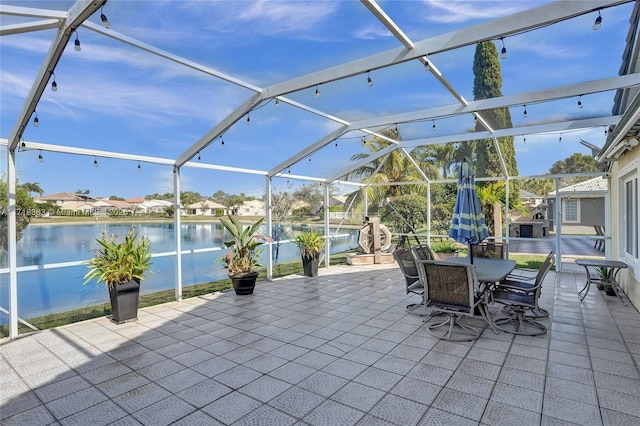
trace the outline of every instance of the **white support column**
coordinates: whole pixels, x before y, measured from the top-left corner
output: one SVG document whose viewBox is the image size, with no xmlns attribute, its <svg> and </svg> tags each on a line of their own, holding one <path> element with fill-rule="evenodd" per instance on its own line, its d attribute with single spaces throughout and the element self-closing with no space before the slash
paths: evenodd
<svg viewBox="0 0 640 426">
<path fill-rule="evenodd" d="M 266 222 L 266 233 L 269 237 L 273 236 L 272 211 L 272 183 L 271 178 L 267 175 L 265 184 L 266 190 L 265 200 Z M 270 241 L 267 244 L 267 280 L 272 282 L 273 278 L 273 245 Z"/>
<path fill-rule="evenodd" d="M 509 251 L 509 245 L 510 227 L 509 229 L 510 223 L 509 217 L 510 215 L 510 181 L 508 177 L 505 179 L 506 185 L 506 189 L 505 212 L 505 241 L 507 250 L 506 254 L 508 259 Z"/>
<path fill-rule="evenodd" d="M 176 258 L 175 259 L 175 282 L 176 280 L 175 293 L 176 301 L 182 301 L 182 265 L 181 242 L 181 213 L 182 215 L 180 192 L 181 192 L 180 179 L 180 167 L 174 166 L 173 172 L 174 194 L 174 226 Z"/>
<path fill-rule="evenodd" d="M 555 202 L 556 206 L 555 211 L 555 215 L 554 222 L 555 220 L 556 242 L 556 271 L 562 271 L 562 245 L 561 241 L 562 225 L 562 197 L 560 193 L 559 180 L 556 176 L 555 181 L 555 189 L 556 193 Z"/>
<path fill-rule="evenodd" d="M 329 268 L 330 264 L 331 244 L 331 240 L 329 239 L 330 231 L 329 227 L 330 223 L 329 216 L 329 183 L 323 183 L 324 191 L 324 224 L 325 246 L 325 267 Z"/>
<path fill-rule="evenodd" d="M 368 186 L 364 186 L 366 187 L 362 187 L 363 194 L 363 198 L 364 202 L 363 201 L 364 209 L 364 216 L 368 216 L 369 215 L 368 210 Z"/>
<path fill-rule="evenodd" d="M 17 216 L 16 205 L 16 191 L 17 187 L 16 182 L 15 151 L 7 148 L 7 164 L 8 212 L 7 228 L 8 235 L 9 287 L 9 338 L 14 339 L 18 337 L 18 305 L 17 282 L 17 256 L 16 252 L 17 240 L 17 224 L 16 220 Z"/>
<path fill-rule="evenodd" d="M 606 259 L 611 259 L 612 250 L 611 241 L 612 224 L 611 219 L 611 202 L 610 191 L 606 191 L 604 198 L 604 209 L 605 214 L 604 217 L 605 231 L 604 250 Z M 611 183 L 609 178 L 608 188 L 611 188 Z M 616 251 L 619 257 L 619 251 Z M 619 241 L 619 239 L 616 240 Z"/>
<path fill-rule="evenodd" d="M 431 182 L 427 181 L 426 197 L 427 201 L 427 224 L 426 222 L 427 228 L 427 243 L 431 245 L 431 189 Z"/>
</svg>

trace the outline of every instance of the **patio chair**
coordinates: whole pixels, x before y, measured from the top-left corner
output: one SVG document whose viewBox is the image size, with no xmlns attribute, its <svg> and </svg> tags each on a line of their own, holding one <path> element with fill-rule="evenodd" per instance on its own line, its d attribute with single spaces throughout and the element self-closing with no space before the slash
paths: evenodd
<svg viewBox="0 0 640 426">
<path fill-rule="evenodd" d="M 594 229 L 596 233 L 596 237 L 594 245 L 594 248 L 600 251 L 604 251 L 605 235 L 604 227 L 600 225 L 594 225 Z"/>
<path fill-rule="evenodd" d="M 423 283 L 429 283 L 425 286 L 426 296 L 426 306 L 437 312 L 442 312 L 447 316 L 446 320 L 428 326 L 428 332 L 435 337 L 446 340 L 459 341 L 471 341 L 478 338 L 481 331 L 476 328 L 462 322 L 463 317 L 473 317 L 475 308 L 484 309 L 482 305 L 482 297 L 478 297 L 479 282 L 473 265 L 467 264 L 422 260 L 417 262 L 420 279 Z"/>
<path fill-rule="evenodd" d="M 436 257 L 429 244 L 418 244 L 411 247 L 411 252 L 416 260 L 436 260 Z"/>
<path fill-rule="evenodd" d="M 492 294 L 493 303 L 504 304 L 503 313 L 508 315 L 504 318 L 499 318 L 494 321 L 495 326 L 501 330 L 513 334 L 534 336 L 546 333 L 546 327 L 535 320 L 549 316 L 548 312 L 539 306 L 539 299 L 543 282 L 548 273 L 555 262 L 554 250 L 547 257 L 538 271 L 533 282 L 525 279 L 507 279 L 497 285 Z"/>
<path fill-rule="evenodd" d="M 501 242 L 492 242 L 481 243 L 476 245 L 471 245 L 471 253 L 473 258 L 483 258 L 504 259 L 507 257 L 506 244 Z"/>
<path fill-rule="evenodd" d="M 549 252 L 549 253 L 538 270 L 519 268 L 507 276 L 507 279 L 498 284 L 499 287 L 516 291 L 527 292 L 534 288 L 538 282 L 542 282 L 555 263 L 555 248 Z M 540 318 L 548 316 L 548 311 L 538 307 L 534 310 L 539 313 L 536 317 Z"/>
<path fill-rule="evenodd" d="M 393 256 L 398 264 L 405 279 L 405 284 L 406 294 L 414 293 L 423 297 L 424 291 L 423 284 L 420 282 L 415 260 L 409 248 L 400 248 L 393 251 Z M 407 305 L 406 310 L 408 313 L 418 315 L 428 315 L 424 311 L 424 302 Z"/>
</svg>

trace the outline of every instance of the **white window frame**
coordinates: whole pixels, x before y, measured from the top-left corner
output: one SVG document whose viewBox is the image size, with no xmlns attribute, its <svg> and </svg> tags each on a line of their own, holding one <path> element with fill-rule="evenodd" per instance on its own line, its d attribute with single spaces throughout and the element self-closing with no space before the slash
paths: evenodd
<svg viewBox="0 0 640 426">
<path fill-rule="evenodd" d="M 620 209 L 623 219 L 621 222 L 621 252 L 625 257 L 638 260 L 639 256 L 638 249 L 638 241 L 640 238 L 640 232 L 638 228 L 639 221 L 638 194 L 638 182 L 639 178 L 637 173 L 633 173 L 622 177 L 620 180 L 621 190 Z M 626 204 L 630 196 L 631 204 Z M 632 241 L 627 240 L 630 235 Z M 631 213 L 631 218 L 626 214 Z M 630 246 L 631 251 L 627 250 Z M 632 192 L 629 195 L 628 191 Z"/>
<path fill-rule="evenodd" d="M 578 198 L 563 198 L 562 201 L 562 222 L 565 223 L 580 223 L 580 210 L 581 200 Z M 566 208 L 566 204 L 570 201 L 574 201 L 576 204 L 576 220 L 571 220 L 567 219 L 566 214 L 567 209 Z"/>
<path fill-rule="evenodd" d="M 626 251 L 626 234 L 627 230 L 626 225 L 626 212 L 625 183 L 635 178 L 638 180 L 638 189 L 640 192 L 640 157 L 620 169 L 616 174 L 618 185 L 618 198 L 616 207 L 618 220 L 617 241 L 618 257 L 627 263 L 630 269 L 630 272 L 636 281 L 640 281 L 640 257 L 634 257 Z M 636 229 L 636 238 L 640 240 L 640 229 Z"/>
</svg>

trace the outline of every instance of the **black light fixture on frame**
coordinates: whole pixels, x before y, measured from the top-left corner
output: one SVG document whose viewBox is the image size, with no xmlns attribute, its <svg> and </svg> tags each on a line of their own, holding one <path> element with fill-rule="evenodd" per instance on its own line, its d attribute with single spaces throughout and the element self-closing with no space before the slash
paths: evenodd
<svg viewBox="0 0 640 426">
<path fill-rule="evenodd" d="M 80 52 L 81 51 L 81 47 L 80 42 L 78 37 L 78 33 L 77 30 L 75 30 L 76 36 L 74 43 L 74 49 L 76 52 Z"/>
<path fill-rule="evenodd" d="M 107 18 L 104 14 L 103 12 L 104 4 L 101 8 L 101 14 L 100 16 L 102 24 L 104 28 L 109 29 L 111 28 L 111 25 Z"/>
<path fill-rule="evenodd" d="M 593 30 L 597 30 L 601 27 L 602 21 L 602 17 L 599 9 L 598 12 L 598 17 L 596 18 L 592 27 Z"/>
<path fill-rule="evenodd" d="M 502 42 L 501 57 L 501 59 L 506 59 L 507 57 L 507 51 L 506 47 L 504 43 L 504 38 L 502 37 L 500 37 L 500 41 Z"/>
</svg>

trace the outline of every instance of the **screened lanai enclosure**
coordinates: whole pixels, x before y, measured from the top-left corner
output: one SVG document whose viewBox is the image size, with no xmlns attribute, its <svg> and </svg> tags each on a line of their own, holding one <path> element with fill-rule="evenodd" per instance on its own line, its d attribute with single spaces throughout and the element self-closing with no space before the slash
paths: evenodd
<svg viewBox="0 0 640 426">
<path fill-rule="evenodd" d="M 9 325 L 11 338 L 18 335 L 18 319 L 30 316 L 23 301 L 29 299 L 34 273 L 56 281 L 46 286 L 49 313 L 61 310 L 55 301 L 69 299 L 68 288 L 82 286 L 83 262 L 91 256 L 91 248 L 68 235 L 58 235 L 66 249 L 43 260 L 38 251 L 56 231 L 39 231 L 26 254 L 17 237 L 16 188 L 23 182 L 37 182 L 46 194 L 86 190 L 97 196 L 130 198 L 173 192 L 173 222 L 150 231 L 152 240 L 159 242 L 153 256 L 164 276 L 171 276 L 177 301 L 182 298 L 182 285 L 210 279 L 206 270 L 194 274 L 193 258 L 205 255 L 210 263 L 222 246 L 185 244 L 184 206 L 179 198 L 185 190 L 211 195 L 218 190 L 264 198 L 267 234 L 274 226 L 272 194 L 309 185 L 322 187 L 327 254 L 346 230 L 330 222 L 328 211 L 331 194 L 345 195 L 358 218 L 377 212 L 387 188 L 420 185 L 426 200 L 426 239 L 442 232 L 431 225 L 432 192 L 440 185 L 454 182 L 456 168 L 463 155 L 478 164 L 480 156 L 495 168 L 477 170 L 477 182 L 506 182 L 505 224 L 492 238 L 509 239 L 510 195 L 524 179 L 553 179 L 555 206 L 563 206 L 562 175 L 550 173 L 551 165 L 577 152 L 587 155 L 597 152 L 621 118 L 627 89 L 640 85 L 640 75 L 631 72 L 636 45 L 638 15 L 634 1 L 508 1 L 486 2 L 440 1 L 241 1 L 6 1 L 0 4 L 1 92 L 1 174 L 6 186 L 6 250 L 2 251 L 0 270 L 2 322 Z M 484 74 L 473 61 L 479 47 L 487 45 L 498 71 Z M 401 171 L 395 180 L 374 179 L 386 161 L 401 158 Z M 554 211 L 557 253 L 562 256 L 562 207 Z M 499 92 L 484 95 L 477 87 L 494 84 Z M 584 179 L 604 175 L 603 171 L 574 174 Z M 266 255 L 268 278 L 272 276 L 273 256 Z M 90 231 L 96 236 L 103 227 L 97 218 Z M 616 156 L 615 148 L 601 158 L 605 163 Z M 507 122 L 496 119 L 496 110 L 510 116 Z M 607 207 L 607 191 L 599 193 Z"/>
</svg>

